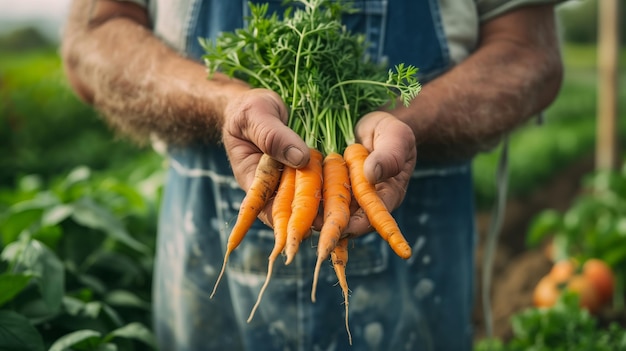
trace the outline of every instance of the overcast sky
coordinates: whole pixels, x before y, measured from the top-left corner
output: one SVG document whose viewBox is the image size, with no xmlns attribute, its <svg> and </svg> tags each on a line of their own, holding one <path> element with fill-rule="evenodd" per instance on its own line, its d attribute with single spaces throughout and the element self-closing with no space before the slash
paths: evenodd
<svg viewBox="0 0 626 351">
<path fill-rule="evenodd" d="M 0 0 L 0 34 L 3 34 L 20 26 L 26 24 L 31 24 L 36 26 L 41 29 L 44 34 L 51 38 L 58 38 L 60 28 L 66 16 L 70 0 L 19 0 L 15 1 L 7 0 Z"/>
<path fill-rule="evenodd" d="M 0 0 L 0 16 L 5 17 L 21 18 L 34 17 L 59 17 L 64 15 L 69 5 L 70 0 L 21 0 L 17 1 L 5 0 Z"/>
</svg>

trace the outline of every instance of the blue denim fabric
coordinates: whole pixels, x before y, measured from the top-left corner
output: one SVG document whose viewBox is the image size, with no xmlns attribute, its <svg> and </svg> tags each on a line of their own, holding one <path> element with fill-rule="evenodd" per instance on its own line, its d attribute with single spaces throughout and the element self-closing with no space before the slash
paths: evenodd
<svg viewBox="0 0 626 351">
<path fill-rule="evenodd" d="M 407 261 L 398 258 L 378 235 L 371 233 L 351 243 L 347 268 L 348 282 L 350 289 L 349 322 L 354 344 L 350 348 L 344 325 L 343 297 L 330 263 L 323 265 L 315 304 L 310 301 L 313 268 L 315 264 L 315 235 L 303 243 L 295 261 L 287 267 L 279 261 L 260 307 L 251 323 L 245 322 L 255 301 L 266 274 L 267 258 L 273 246 L 273 232 L 258 221 L 238 249 L 232 253 L 226 275 L 213 299 L 208 299 L 221 265 L 229 227 L 236 216 L 243 194 L 223 167 L 214 167 L 207 154 L 219 157 L 219 151 L 205 146 L 173 150 L 160 226 L 155 294 L 156 329 L 161 350 L 456 350 L 471 350 L 471 327 L 474 230 L 470 167 L 467 163 L 440 168 L 419 168 L 410 183 L 404 203 L 394 214 L 414 251 L 413 256 Z"/>
<path fill-rule="evenodd" d="M 244 195 L 233 177 L 223 149 L 215 145 L 192 145 L 181 148 L 169 148 L 170 164 L 160 221 L 154 292 L 155 326 L 160 350 L 200 351 L 205 350 L 442 350 L 458 351 L 471 350 L 471 318 L 473 295 L 474 214 L 470 162 L 442 165 L 418 164 L 402 206 L 393 213 L 413 249 L 413 256 L 406 261 L 397 257 L 377 234 L 371 233 L 351 242 L 347 272 L 350 290 L 349 323 L 354 345 L 350 346 L 344 324 L 343 297 L 330 263 L 323 265 L 318 286 L 316 303 L 311 303 L 310 294 L 315 260 L 316 235 L 303 242 L 295 261 L 288 266 L 277 261 L 270 284 L 252 323 L 246 321 L 265 278 L 268 256 L 273 246 L 273 231 L 258 221 L 230 257 L 226 274 L 214 299 L 208 299 L 221 267 L 228 234 Z M 425 77 L 435 75 L 448 67 L 447 52 L 434 1 L 391 0 L 387 1 L 356 1 L 366 13 L 345 18 L 351 29 L 362 31 L 376 44 L 369 53 L 390 63 L 406 62 L 418 65 Z M 236 1 L 223 2 L 217 1 L 197 2 L 195 25 L 190 26 L 187 44 L 189 55 L 198 58 L 203 53 L 195 41 L 198 36 L 208 37 L 220 30 L 230 30 L 241 25 L 245 6 Z"/>
</svg>

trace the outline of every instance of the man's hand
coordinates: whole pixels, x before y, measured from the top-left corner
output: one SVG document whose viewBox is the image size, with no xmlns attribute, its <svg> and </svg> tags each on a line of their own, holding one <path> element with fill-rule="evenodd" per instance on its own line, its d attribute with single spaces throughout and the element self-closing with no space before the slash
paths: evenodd
<svg viewBox="0 0 626 351">
<path fill-rule="evenodd" d="M 388 210 L 391 211 L 399 207 L 405 196 L 407 186 L 416 163 L 416 153 L 415 136 L 409 126 L 388 112 L 376 111 L 363 116 L 357 124 L 355 130 L 358 142 L 362 143 L 371 152 L 364 164 L 365 175 L 370 182 L 376 185 L 377 192 L 385 204 Z M 373 230 L 368 219 L 357 203 L 353 199 L 352 204 L 352 214 L 348 226 L 343 234 L 354 237 L 362 235 Z"/>
<path fill-rule="evenodd" d="M 301 168 L 307 164 L 310 156 L 309 149 L 303 140 L 291 129 L 286 125 L 288 118 L 288 112 L 279 95 L 271 91 L 263 89 L 253 89 L 243 93 L 227 106 L 224 114 L 225 118 L 222 134 L 222 139 L 237 182 L 246 191 L 250 188 L 257 165 L 263 153 L 267 154 L 285 165 L 296 168 Z M 271 201 L 259 216 L 264 223 L 272 226 Z"/>
</svg>

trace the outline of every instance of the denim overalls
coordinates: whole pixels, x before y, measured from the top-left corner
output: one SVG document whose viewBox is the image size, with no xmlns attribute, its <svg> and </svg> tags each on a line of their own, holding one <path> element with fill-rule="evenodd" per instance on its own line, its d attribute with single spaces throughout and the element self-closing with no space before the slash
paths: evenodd
<svg viewBox="0 0 626 351">
<path fill-rule="evenodd" d="M 347 267 L 348 282 L 351 292 L 349 299 L 349 322 L 353 343 L 350 347 L 344 324 L 343 297 L 330 263 L 323 265 L 315 303 L 311 303 L 310 294 L 315 260 L 316 235 L 303 242 L 294 262 L 286 267 L 281 260 L 276 263 L 272 279 L 253 320 L 246 322 L 266 275 L 267 259 L 274 241 L 273 231 L 258 221 L 230 257 L 226 274 L 213 299 L 209 297 L 222 264 L 226 240 L 244 194 L 233 177 L 223 149 L 220 145 L 192 145 L 169 149 L 170 163 L 160 220 L 154 291 L 154 315 L 159 347 L 162 351 L 237 350 L 445 350 L 456 351 L 471 350 L 475 233 L 473 199 L 470 161 L 441 165 L 418 164 L 409 185 L 404 203 L 393 213 L 413 249 L 413 256 L 406 261 L 397 257 L 377 234 L 371 233 L 351 242 Z M 356 0 L 355 5 L 361 12 L 344 18 L 350 30 L 364 32 L 371 44 L 369 54 L 392 65 L 402 62 L 419 66 L 422 84 L 449 68 L 452 63 L 444 35 L 437 1 Z M 248 10 L 246 1 L 193 1 L 192 15 L 185 30 L 185 54 L 198 60 L 203 53 L 196 38 L 214 36 L 217 32 L 241 27 Z M 270 10 L 280 8 L 281 0 L 271 1 Z"/>
</svg>

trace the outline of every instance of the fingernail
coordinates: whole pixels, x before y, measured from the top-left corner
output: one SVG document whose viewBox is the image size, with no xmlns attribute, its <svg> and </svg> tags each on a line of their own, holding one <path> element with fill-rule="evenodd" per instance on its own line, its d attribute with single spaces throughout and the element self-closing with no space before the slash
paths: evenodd
<svg viewBox="0 0 626 351">
<path fill-rule="evenodd" d="M 377 182 L 381 180 L 382 176 L 382 168 L 380 164 L 377 164 L 375 167 L 374 172 L 375 178 Z"/>
<path fill-rule="evenodd" d="M 291 146 L 286 149 L 284 153 L 285 159 L 294 166 L 299 166 L 302 162 L 303 156 L 304 156 L 303 152 L 299 149 L 295 147 Z"/>
</svg>

